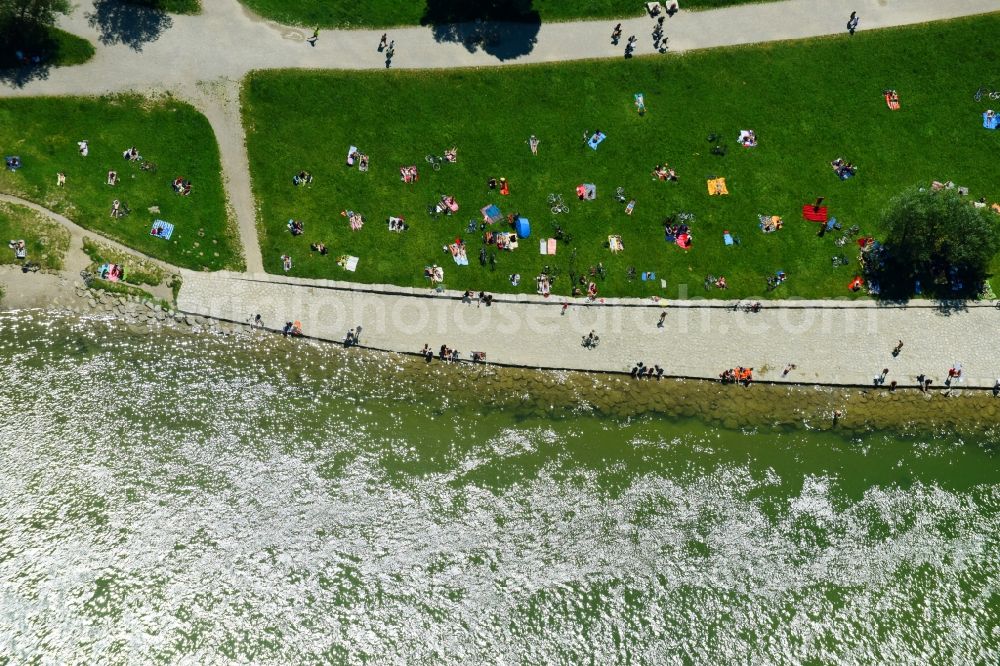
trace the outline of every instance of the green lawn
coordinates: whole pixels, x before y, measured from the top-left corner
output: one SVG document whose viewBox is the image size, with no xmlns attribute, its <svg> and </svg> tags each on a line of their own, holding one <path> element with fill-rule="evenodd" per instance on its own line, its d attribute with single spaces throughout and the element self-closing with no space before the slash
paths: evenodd
<svg viewBox="0 0 1000 666">
<path fill-rule="evenodd" d="M 0 150 L 6 155 L 19 155 L 25 166 L 16 172 L 0 171 L 0 191 L 20 195 L 66 215 L 82 226 L 98 231 L 143 252 L 182 267 L 213 270 L 243 265 L 234 225 L 229 221 L 222 182 L 218 148 L 208 121 L 190 105 L 168 98 L 156 101 L 134 96 L 99 98 L 0 99 Z M 145 159 L 159 165 L 156 173 L 147 172 L 122 158 L 123 151 L 134 144 Z M 171 241 L 149 236 L 152 221 L 159 218 L 176 225 Z M 192 195 L 185 197 L 175 194 L 170 183 L 178 176 L 192 181 Z M 114 199 L 125 201 L 132 211 L 128 218 L 112 219 L 109 212 Z M 121 181 L 114 187 L 105 184 L 108 170 L 118 170 Z M 77 141 L 89 140 L 89 157 L 79 155 Z M 66 187 L 57 187 L 56 173 L 66 173 Z"/>
<path fill-rule="evenodd" d="M 200 0 L 125 0 L 133 4 L 150 7 L 170 13 L 179 14 L 198 14 L 201 10 Z"/>
<path fill-rule="evenodd" d="M 65 254 L 68 249 L 70 236 L 67 230 L 30 209 L 0 201 L 0 260 L 0 264 L 21 264 L 21 260 L 17 259 L 14 250 L 8 247 L 8 240 L 25 240 L 27 248 L 27 261 L 37 263 L 44 269 L 58 270 L 62 268 Z"/>
<path fill-rule="evenodd" d="M 387 72 L 369 73 L 259 72 L 248 77 L 243 90 L 253 185 L 261 210 L 262 248 L 266 269 L 280 274 L 282 253 L 293 256 L 293 275 L 423 286 L 422 267 L 436 262 L 445 268 L 447 287 L 509 291 L 508 274 L 521 273 L 521 292 L 534 290 L 534 277 L 547 264 L 563 272 L 552 291 L 569 293 L 569 275 L 602 261 L 609 272 L 602 295 L 660 294 L 659 279 L 667 278 L 671 296 L 685 283 L 691 295 L 705 295 L 703 280 L 709 274 L 726 276 L 730 289 L 710 292 L 715 297 L 761 296 L 767 276 L 783 269 L 790 278 L 770 296 L 843 297 L 857 269 L 856 244 L 836 247 L 837 232 L 817 238 L 818 225 L 801 220 L 801 206 L 822 194 L 845 230 L 853 225 L 877 237 L 879 214 L 890 198 L 911 185 L 951 179 L 994 202 L 1000 199 L 996 168 L 1000 134 L 980 127 L 986 102 L 973 102 L 973 93 L 983 81 L 983 64 L 997 61 L 1000 14 L 929 26 L 759 47 L 706 51 L 674 57 L 448 72 Z M 499 252 L 496 272 L 477 264 L 481 235 L 465 233 L 467 223 L 489 202 L 530 218 L 533 234 L 515 253 Z M 553 218 L 545 201 L 548 192 L 562 193 L 572 209 L 557 220 L 576 238 L 553 258 L 539 255 L 538 239 L 551 235 Z M 687 252 L 663 239 L 663 217 L 680 211 L 694 213 L 694 248 Z M 442 194 L 454 194 L 462 208 L 454 217 L 430 220 L 425 208 Z M 458 268 L 440 248 L 459 235 L 466 239 L 471 266 Z M 460 161 L 431 172 L 423 156 L 457 144 Z M 351 144 L 372 156 L 368 174 L 343 165 Z M 840 182 L 828 163 L 841 156 L 859 166 L 857 177 Z M 666 160 L 679 172 L 679 183 L 659 182 L 649 175 L 653 165 Z M 764 236 L 758 228 L 758 214 L 784 216 L 784 230 Z M 353 208 L 369 218 L 364 230 L 352 232 L 338 211 Z M 705 179 L 716 175 L 726 177 L 730 196 L 709 198 Z M 581 145 L 581 134 L 599 127 L 609 136 L 596 152 Z M 598 185 L 596 201 L 577 202 L 572 190 L 583 181 Z M 488 177 L 508 177 L 514 191 L 506 198 L 486 188 Z M 730 150 L 724 158 L 710 154 L 707 134 L 722 133 Z M 388 215 L 404 215 L 412 227 L 405 234 L 389 233 L 384 221 Z M 903 110 L 889 112 L 880 91 L 891 86 L 900 92 Z M 618 185 L 639 202 L 630 217 L 612 195 Z M 734 142 L 741 128 L 756 130 L 760 145 L 747 150 Z M 357 273 L 347 274 L 334 263 L 342 253 L 361 257 Z M 401 184 L 398 167 L 411 164 L 420 167 L 419 183 Z M 621 234 L 626 251 L 613 256 L 603 244 L 609 234 Z M 295 188 L 290 179 L 300 168 L 314 173 L 312 186 Z M 627 280 L 627 268 L 657 273 L 656 283 Z M 292 238 L 285 224 L 292 217 L 305 221 L 305 235 Z M 644 92 L 649 113 L 640 118 L 633 105 L 633 92 Z M 525 141 L 532 132 L 541 139 L 540 156 L 532 158 Z M 743 243 L 731 248 L 723 244 L 724 229 L 740 236 Z M 325 241 L 331 255 L 323 257 L 308 250 L 312 242 Z M 851 265 L 833 268 L 831 258 L 844 252 Z"/>
<path fill-rule="evenodd" d="M 369 0 L 360 3 L 352 0 L 300 0 L 293 2 L 286 0 L 241 0 L 245 5 L 260 15 L 286 24 L 327 27 L 372 27 L 420 24 L 428 3 L 418 1 L 408 2 L 397 0 Z M 542 21 L 607 18 L 622 18 L 642 15 L 645 3 L 638 0 L 582 0 L 575 2 L 568 0 L 535 0 L 533 7 Z M 681 0 L 683 9 L 706 9 L 769 0 Z M 475 0 L 453 0 L 459 3 L 459 11 L 466 11 L 475 6 Z M 448 5 L 452 0 L 433 0 L 435 5 Z"/>
</svg>

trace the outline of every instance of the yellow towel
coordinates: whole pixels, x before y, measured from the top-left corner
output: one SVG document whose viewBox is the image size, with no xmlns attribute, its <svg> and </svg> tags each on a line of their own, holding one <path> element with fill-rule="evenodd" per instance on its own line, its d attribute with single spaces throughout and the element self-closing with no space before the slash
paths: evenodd
<svg viewBox="0 0 1000 666">
<path fill-rule="evenodd" d="M 725 178 L 708 179 L 707 184 L 708 192 L 710 196 L 721 195 L 728 195 Z"/>
</svg>

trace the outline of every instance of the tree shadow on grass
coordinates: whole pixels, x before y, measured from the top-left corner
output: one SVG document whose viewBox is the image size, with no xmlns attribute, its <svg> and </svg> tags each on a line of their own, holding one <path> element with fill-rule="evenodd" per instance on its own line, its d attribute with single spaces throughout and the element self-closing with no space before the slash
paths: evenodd
<svg viewBox="0 0 1000 666">
<path fill-rule="evenodd" d="M 52 66 L 52 61 L 58 57 L 58 43 L 53 39 L 48 31 L 41 29 L 34 30 L 25 26 L 4 25 L 0 27 L 0 82 L 19 88 L 34 80 L 46 79 Z M 22 57 L 18 59 L 18 51 Z"/>
<path fill-rule="evenodd" d="M 166 30 L 172 26 L 172 19 L 166 12 L 154 7 L 139 6 L 120 0 L 94 0 L 94 12 L 87 14 L 88 24 L 100 31 L 100 40 L 103 45 L 123 44 L 138 52 L 142 51 L 144 44 L 155 41 Z"/>
<path fill-rule="evenodd" d="M 501 61 L 516 58 L 530 53 L 535 46 L 541 22 L 539 14 L 532 6 L 532 0 L 427 0 L 424 14 L 421 19 L 421 24 L 430 26 L 437 42 L 460 42 L 471 54 L 479 49 Z"/>
</svg>

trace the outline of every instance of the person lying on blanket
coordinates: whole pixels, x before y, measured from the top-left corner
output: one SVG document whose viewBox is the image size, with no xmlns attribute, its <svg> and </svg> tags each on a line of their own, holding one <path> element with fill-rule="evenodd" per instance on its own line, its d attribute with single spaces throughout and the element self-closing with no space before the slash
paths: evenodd
<svg viewBox="0 0 1000 666">
<path fill-rule="evenodd" d="M 457 163 L 457 147 L 451 147 L 453 148 L 444 151 L 444 156 L 445 160 L 451 163 Z"/>
<path fill-rule="evenodd" d="M 658 164 L 654 167 L 653 174 L 655 176 L 660 180 L 678 181 L 675 171 L 666 163 L 662 164 L 663 165 Z"/>
</svg>

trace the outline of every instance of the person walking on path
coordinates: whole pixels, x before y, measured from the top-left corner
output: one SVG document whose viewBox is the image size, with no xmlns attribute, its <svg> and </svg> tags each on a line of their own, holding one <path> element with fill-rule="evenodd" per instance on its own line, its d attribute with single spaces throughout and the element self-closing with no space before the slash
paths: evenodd
<svg viewBox="0 0 1000 666">
<path fill-rule="evenodd" d="M 378 51 L 381 52 L 386 48 L 387 44 L 387 33 L 383 33 L 380 41 L 378 47 Z"/>
<path fill-rule="evenodd" d="M 892 357 L 897 357 L 901 351 L 904 345 L 903 341 L 899 340 L 897 345 L 895 347 L 892 352 Z"/>
<path fill-rule="evenodd" d="M 854 35 L 859 23 L 859 18 L 856 11 L 852 11 L 852 12 L 847 23 L 847 30 L 852 37 Z"/>
<path fill-rule="evenodd" d="M 666 310 L 665 310 L 661 312 L 657 326 L 659 328 L 663 328 L 665 323 L 665 321 L 667 314 Z"/>
<path fill-rule="evenodd" d="M 621 22 L 614 27 L 611 37 L 611 41 L 613 45 L 618 45 L 622 32 Z"/>
<path fill-rule="evenodd" d="M 312 47 L 315 47 L 318 40 L 319 30 L 317 26 L 314 31 L 311 37 L 306 40 Z"/>
</svg>

